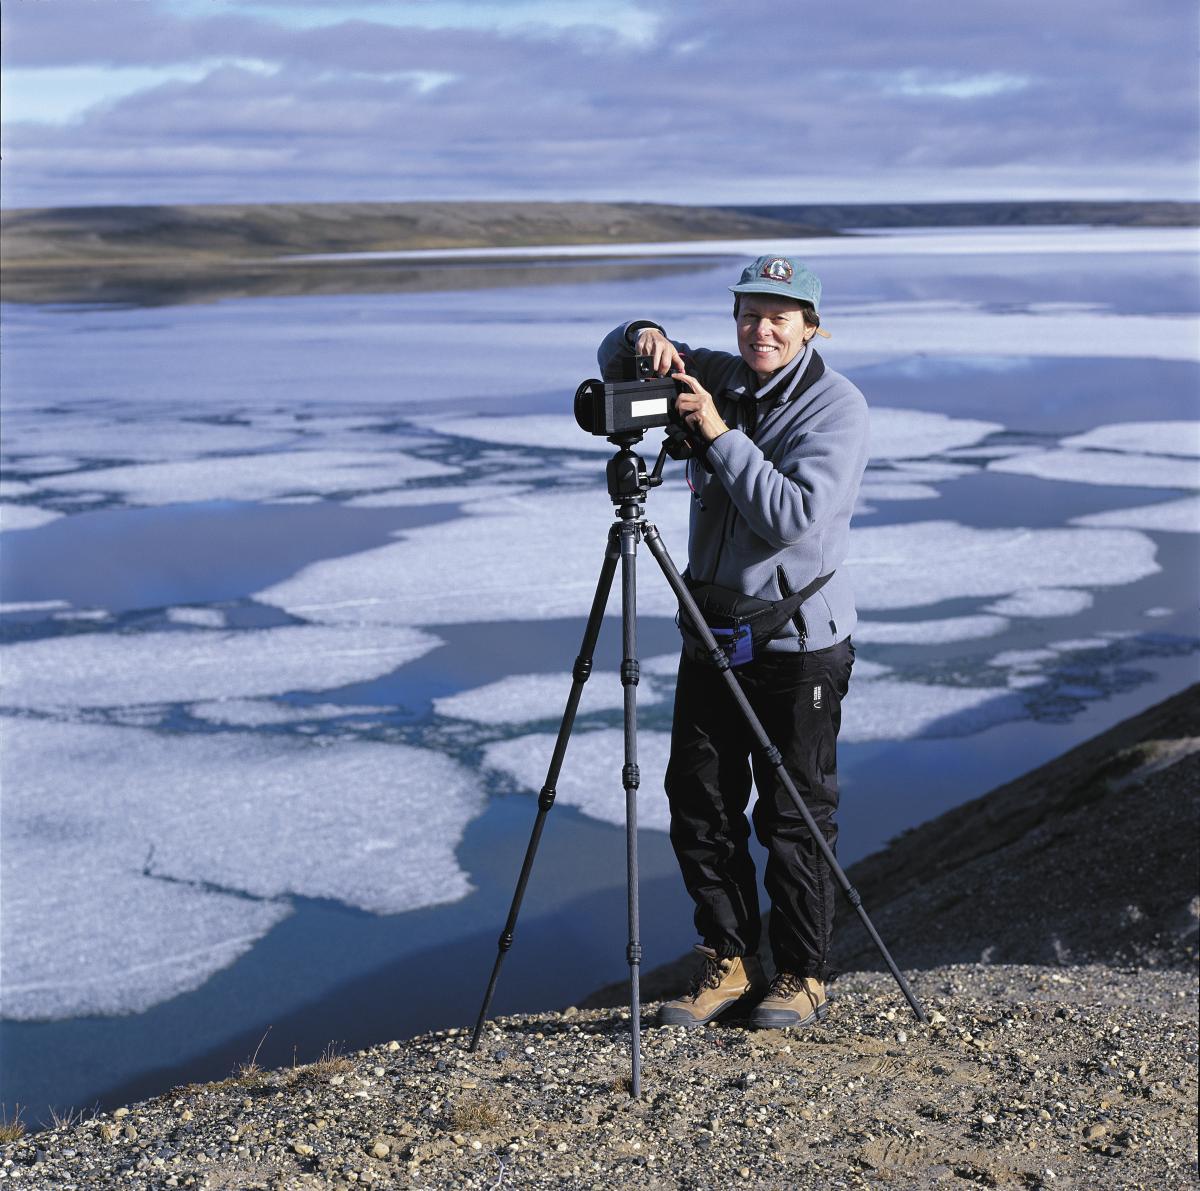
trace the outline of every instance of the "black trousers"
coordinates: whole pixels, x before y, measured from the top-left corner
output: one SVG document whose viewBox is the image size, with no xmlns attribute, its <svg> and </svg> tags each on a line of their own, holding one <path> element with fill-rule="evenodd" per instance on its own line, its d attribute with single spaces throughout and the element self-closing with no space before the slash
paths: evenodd
<svg viewBox="0 0 1200 1191">
<path fill-rule="evenodd" d="M 671 839 L 687 889 L 695 904 L 695 923 L 701 938 L 721 955 L 754 954 L 760 942 L 760 916 L 755 869 L 748 848 L 750 827 L 745 814 L 753 780 L 759 796 L 753 811 L 754 832 L 768 853 L 764 882 L 771 904 L 769 939 L 777 969 L 825 980 L 836 898 L 834 878 L 775 770 L 758 754 L 755 741 L 719 670 L 706 662 L 681 658 L 675 699 L 671 754 L 665 782 L 671 813 Z M 804 653 L 768 653 L 735 670 L 741 686 L 825 839 L 835 848 L 837 835 L 836 741 L 855 651 L 848 639 L 827 649 Z"/>
</svg>

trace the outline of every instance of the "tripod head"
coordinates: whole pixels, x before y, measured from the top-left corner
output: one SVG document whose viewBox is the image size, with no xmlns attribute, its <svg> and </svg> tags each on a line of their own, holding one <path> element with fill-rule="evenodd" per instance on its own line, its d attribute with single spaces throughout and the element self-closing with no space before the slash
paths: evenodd
<svg viewBox="0 0 1200 1191">
<path fill-rule="evenodd" d="M 642 431 L 627 431 L 610 436 L 608 440 L 618 447 L 616 454 L 609 460 L 606 470 L 609 495 L 614 505 L 622 506 L 631 503 L 642 504 L 646 499 L 650 489 L 662 484 L 662 472 L 666 457 L 668 444 L 664 442 L 652 471 L 648 473 L 643 458 L 631 448 L 641 441 L 643 435 Z"/>
</svg>

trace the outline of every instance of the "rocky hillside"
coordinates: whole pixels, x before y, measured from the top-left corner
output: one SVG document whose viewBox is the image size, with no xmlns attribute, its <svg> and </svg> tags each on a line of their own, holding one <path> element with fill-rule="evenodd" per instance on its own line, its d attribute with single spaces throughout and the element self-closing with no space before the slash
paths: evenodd
<svg viewBox="0 0 1200 1191">
<path fill-rule="evenodd" d="M 918 1025 L 889 976 L 849 938 L 844 962 L 864 962 L 835 982 L 829 1021 L 808 1031 L 750 1031 L 737 1021 L 694 1032 L 646 1026 L 642 1097 L 630 1097 L 628 1011 L 594 1007 L 489 1022 L 476 1053 L 467 1049 L 465 1031 L 451 1030 L 272 1072 L 249 1063 L 220 1083 L 176 1088 L 155 1100 L 85 1119 L 74 1118 L 0 1146 L 0 1177 L 25 1187 L 297 1189 L 334 1187 L 641 1188 L 1017 1187 L 1080 1191 L 1104 1188 L 1188 1189 L 1196 1187 L 1197 1049 L 1196 911 L 1198 688 L 1194 687 L 1029 775 L 910 833 L 850 872 L 930 1015 L 930 1025 Z M 643 989 L 677 988 L 678 971 L 647 974 Z"/>
</svg>

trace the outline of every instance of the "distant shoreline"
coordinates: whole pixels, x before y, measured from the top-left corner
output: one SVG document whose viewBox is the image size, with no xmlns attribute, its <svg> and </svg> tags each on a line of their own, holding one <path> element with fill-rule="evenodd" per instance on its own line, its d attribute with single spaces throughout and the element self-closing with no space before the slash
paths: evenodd
<svg viewBox="0 0 1200 1191">
<path fill-rule="evenodd" d="M 548 251 L 584 246 L 619 251 L 636 245 L 854 237 L 858 229 L 1089 227 L 1156 229 L 1200 227 L 1200 203 L 1176 202 L 1063 202 L 704 207 L 644 203 L 516 202 L 254 204 L 53 208 L 0 211 L 6 301 L 29 304 L 99 302 L 162 304 L 210 301 L 225 297 L 440 289 L 465 283 L 481 287 L 555 280 L 537 267 Z M 587 267 L 608 275 L 626 266 L 601 254 Z M 495 257 L 505 252 L 520 255 L 499 271 Z M 696 267 L 681 260 L 658 265 L 673 271 Z M 468 280 L 447 270 L 479 265 Z"/>
</svg>

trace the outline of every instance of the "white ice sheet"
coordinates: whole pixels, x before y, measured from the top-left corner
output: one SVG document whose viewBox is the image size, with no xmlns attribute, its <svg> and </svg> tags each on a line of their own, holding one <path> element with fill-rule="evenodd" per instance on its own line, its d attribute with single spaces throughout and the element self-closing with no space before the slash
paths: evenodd
<svg viewBox="0 0 1200 1191">
<path fill-rule="evenodd" d="M 485 804 L 475 776 L 442 755 L 406 746 L 366 742 L 314 744 L 278 736 L 159 734 L 138 729 L 8 719 L 3 723 L 4 913 L 0 920 L 4 961 L 2 998 L 6 1017 L 25 1019 L 136 1012 L 195 987 L 242 954 L 289 912 L 289 897 L 331 898 L 374 913 L 397 913 L 460 899 L 471 887 L 454 854 L 465 828 Z"/>
<path fill-rule="evenodd" d="M 987 465 L 990 470 L 1011 474 L 1028 475 L 1050 480 L 1084 483 L 1106 486 L 1124 486 L 1192 489 L 1200 487 L 1200 464 L 1186 459 L 1112 451 L 1057 449 L 1030 453 L 992 461 Z"/>
<path fill-rule="evenodd" d="M 379 677 L 429 652 L 439 644 L 438 638 L 412 629 L 366 630 L 350 627 L 288 626 L 260 630 L 76 634 L 5 646 L 0 684 L 6 706 L 81 708 L 138 705 L 326 690 Z"/>
<path fill-rule="evenodd" d="M 1195 533 L 1200 532 L 1200 496 L 1191 496 L 1172 501 L 1083 515 L 1071 519 L 1070 524 L 1093 527 L 1115 527 L 1136 529 L 1154 532 Z"/>
</svg>

